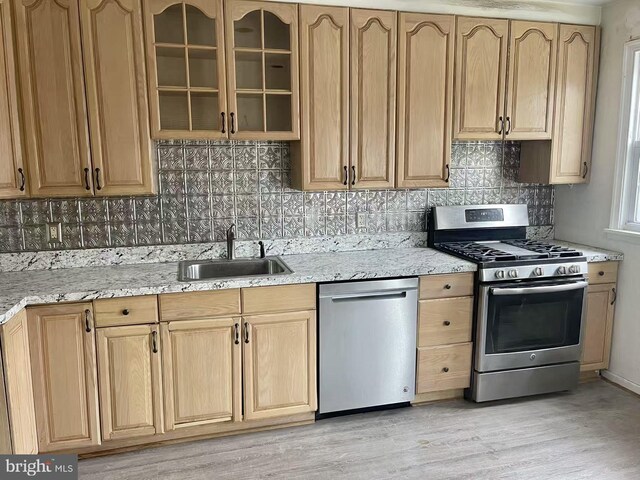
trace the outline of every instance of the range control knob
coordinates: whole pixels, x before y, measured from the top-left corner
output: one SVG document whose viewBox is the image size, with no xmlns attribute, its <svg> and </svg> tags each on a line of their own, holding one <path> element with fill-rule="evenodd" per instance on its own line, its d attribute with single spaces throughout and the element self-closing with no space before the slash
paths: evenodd
<svg viewBox="0 0 640 480">
<path fill-rule="evenodd" d="M 580 267 L 577 265 L 573 265 L 569 267 L 569 272 L 572 274 L 576 274 L 580 273 Z"/>
<path fill-rule="evenodd" d="M 536 267 L 533 271 L 533 275 L 536 276 L 542 276 L 544 273 L 544 269 L 541 267 Z"/>
<path fill-rule="evenodd" d="M 561 275 L 565 275 L 567 274 L 567 270 L 565 266 L 561 266 L 557 269 L 557 273 Z"/>
<path fill-rule="evenodd" d="M 517 278 L 518 276 L 518 271 L 516 269 L 513 269 L 509 270 L 508 274 L 510 278 Z"/>
<path fill-rule="evenodd" d="M 497 270 L 495 273 L 495 277 L 498 279 L 504 279 L 505 277 L 505 271 L 503 270 Z"/>
</svg>

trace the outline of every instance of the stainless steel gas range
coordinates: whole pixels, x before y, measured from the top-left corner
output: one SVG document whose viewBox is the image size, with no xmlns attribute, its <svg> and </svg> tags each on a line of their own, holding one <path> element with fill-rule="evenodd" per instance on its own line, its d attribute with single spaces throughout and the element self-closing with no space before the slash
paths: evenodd
<svg viewBox="0 0 640 480">
<path fill-rule="evenodd" d="M 526 228 L 529 224 L 527 205 L 486 205 L 472 206 L 433 207 L 429 221 L 429 246 L 478 264 L 474 329 L 474 356 L 471 387 L 466 393 L 467 397 L 479 402 L 573 389 L 578 384 L 587 286 L 587 263 L 581 252 L 542 241 L 526 240 Z"/>
</svg>

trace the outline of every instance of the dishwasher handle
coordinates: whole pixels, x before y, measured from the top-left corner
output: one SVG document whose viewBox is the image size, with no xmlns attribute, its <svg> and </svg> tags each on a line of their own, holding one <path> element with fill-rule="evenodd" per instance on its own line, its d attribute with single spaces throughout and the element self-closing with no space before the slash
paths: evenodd
<svg viewBox="0 0 640 480">
<path fill-rule="evenodd" d="M 365 300 L 390 299 L 402 299 L 407 297 L 408 290 L 394 290 L 389 291 L 381 291 L 361 292 L 350 294 L 338 295 L 334 295 L 330 297 L 333 302 L 343 302 Z"/>
</svg>

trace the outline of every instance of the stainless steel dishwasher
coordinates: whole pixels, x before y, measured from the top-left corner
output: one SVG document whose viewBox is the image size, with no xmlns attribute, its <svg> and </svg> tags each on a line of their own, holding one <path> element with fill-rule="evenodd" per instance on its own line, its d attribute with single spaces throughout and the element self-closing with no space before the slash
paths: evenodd
<svg viewBox="0 0 640 480">
<path fill-rule="evenodd" d="M 415 387 L 416 353 L 417 297 L 418 278 L 324 284 L 319 287 L 319 415 L 335 412 L 407 402 L 413 399 Z"/>
</svg>

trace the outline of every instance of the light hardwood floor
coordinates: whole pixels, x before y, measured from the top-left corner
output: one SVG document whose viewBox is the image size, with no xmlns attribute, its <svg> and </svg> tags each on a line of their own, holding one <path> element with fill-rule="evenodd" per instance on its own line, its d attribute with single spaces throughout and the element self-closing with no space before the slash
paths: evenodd
<svg viewBox="0 0 640 480">
<path fill-rule="evenodd" d="M 242 479 L 265 478 L 310 479 L 449 479 L 496 479 L 500 478 L 553 479 L 640 479 L 640 398 L 603 381 L 595 381 L 580 386 L 575 392 L 483 405 L 457 400 L 424 406 L 342 417 L 320 421 L 313 425 L 150 449 L 137 452 L 80 461 L 80 479 L 138 480 L 151 479 Z"/>
</svg>

